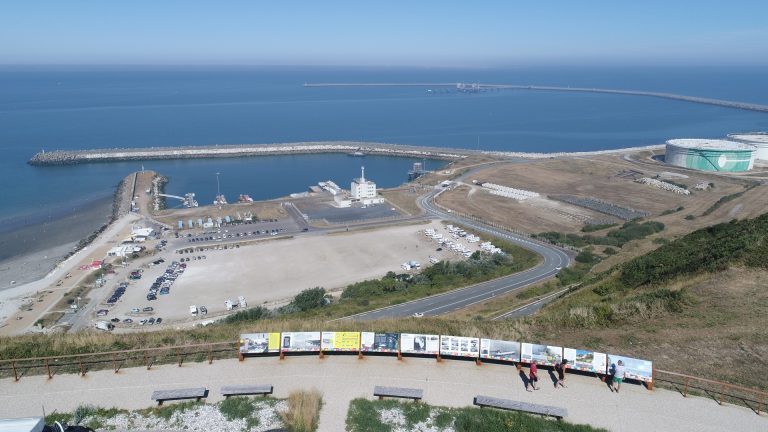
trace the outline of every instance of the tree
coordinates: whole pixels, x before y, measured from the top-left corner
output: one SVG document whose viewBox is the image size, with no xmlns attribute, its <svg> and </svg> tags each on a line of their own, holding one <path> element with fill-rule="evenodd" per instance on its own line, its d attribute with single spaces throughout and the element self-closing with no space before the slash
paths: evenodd
<svg viewBox="0 0 768 432">
<path fill-rule="evenodd" d="M 321 286 L 304 290 L 296 296 L 290 304 L 300 311 L 305 311 L 321 307 L 326 304 L 325 296 L 326 292 Z"/>
</svg>

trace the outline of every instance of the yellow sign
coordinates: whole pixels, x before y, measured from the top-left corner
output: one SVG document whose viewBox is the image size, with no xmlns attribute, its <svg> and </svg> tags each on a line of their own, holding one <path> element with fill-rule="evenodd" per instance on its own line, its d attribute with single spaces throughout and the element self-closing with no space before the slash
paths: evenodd
<svg viewBox="0 0 768 432">
<path fill-rule="evenodd" d="M 271 352 L 275 351 L 275 352 L 280 350 L 280 333 L 269 333 L 268 342 L 268 350 Z"/>
<path fill-rule="evenodd" d="M 322 337 L 322 349 L 326 351 L 358 351 L 360 344 L 360 332 L 323 332 Z"/>
</svg>

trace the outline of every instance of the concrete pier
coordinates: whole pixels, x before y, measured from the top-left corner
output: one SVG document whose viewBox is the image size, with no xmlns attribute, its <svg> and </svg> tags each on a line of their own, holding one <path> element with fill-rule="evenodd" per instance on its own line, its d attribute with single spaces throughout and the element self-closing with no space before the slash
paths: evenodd
<svg viewBox="0 0 768 432">
<path fill-rule="evenodd" d="M 313 83 L 306 83 L 304 87 L 413 87 L 417 86 L 424 87 L 453 87 L 458 89 L 469 88 L 479 91 L 484 90 L 495 90 L 499 89 L 568 92 L 579 92 L 613 94 L 652 97 L 725 107 L 738 109 L 768 113 L 768 105 L 701 97 L 684 95 L 671 93 L 629 90 L 577 87 L 568 87 L 527 85 L 466 83 Z"/>
</svg>

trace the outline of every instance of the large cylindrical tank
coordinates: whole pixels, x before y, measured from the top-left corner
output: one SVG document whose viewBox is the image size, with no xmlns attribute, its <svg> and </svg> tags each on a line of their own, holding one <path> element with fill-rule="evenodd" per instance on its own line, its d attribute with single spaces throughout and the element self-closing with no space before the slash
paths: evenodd
<svg viewBox="0 0 768 432">
<path fill-rule="evenodd" d="M 746 133 L 732 134 L 728 135 L 729 139 L 739 142 L 751 145 L 757 147 L 753 158 L 768 161 L 768 132 L 752 132 L 750 133 Z"/>
<path fill-rule="evenodd" d="M 704 171 L 735 172 L 748 171 L 753 167 L 755 147 L 751 145 L 734 141 L 705 139 L 673 139 L 666 142 L 665 162 L 676 166 Z"/>
</svg>

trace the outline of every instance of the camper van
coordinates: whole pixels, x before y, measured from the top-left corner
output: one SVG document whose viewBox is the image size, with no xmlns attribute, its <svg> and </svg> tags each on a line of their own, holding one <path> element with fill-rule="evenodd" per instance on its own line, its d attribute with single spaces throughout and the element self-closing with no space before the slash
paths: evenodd
<svg viewBox="0 0 768 432">
<path fill-rule="evenodd" d="M 196 305 L 191 305 L 189 309 L 190 309 L 190 314 L 193 316 L 197 316 L 198 314 L 198 309 Z"/>
</svg>

